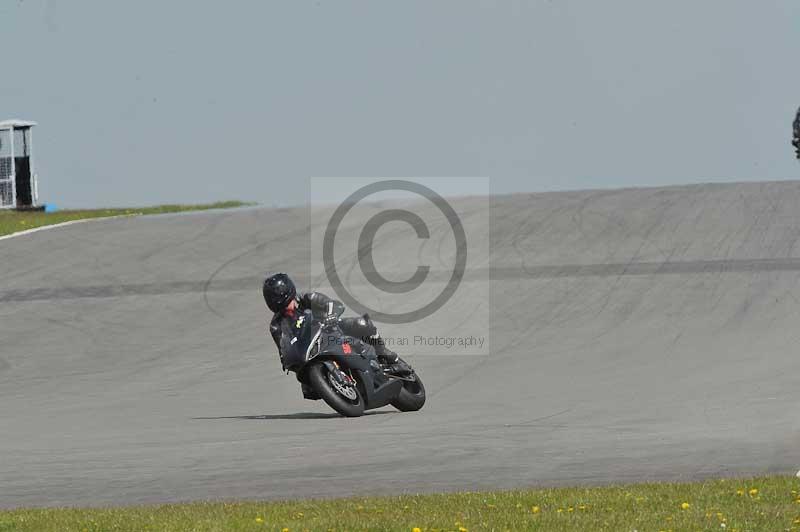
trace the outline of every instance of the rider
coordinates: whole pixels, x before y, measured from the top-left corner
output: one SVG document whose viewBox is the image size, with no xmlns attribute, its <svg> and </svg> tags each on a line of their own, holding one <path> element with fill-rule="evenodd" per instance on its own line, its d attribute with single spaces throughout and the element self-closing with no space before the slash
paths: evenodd
<svg viewBox="0 0 800 532">
<path fill-rule="evenodd" d="M 338 318 L 344 310 L 343 304 L 318 292 L 312 292 L 297 294 L 295 285 L 286 273 L 277 273 L 266 278 L 262 288 L 263 296 L 267 306 L 274 314 L 270 323 L 270 333 L 277 347 L 282 361 L 281 340 L 285 335 L 291 335 L 294 328 L 295 320 L 307 309 L 312 311 L 314 317 L 328 324 L 337 323 L 344 334 L 363 341 L 373 346 L 380 361 L 387 366 L 388 371 L 401 374 L 408 373 L 411 369 L 400 359 L 397 354 L 386 347 L 375 326 L 367 314 L 358 317 Z"/>
</svg>

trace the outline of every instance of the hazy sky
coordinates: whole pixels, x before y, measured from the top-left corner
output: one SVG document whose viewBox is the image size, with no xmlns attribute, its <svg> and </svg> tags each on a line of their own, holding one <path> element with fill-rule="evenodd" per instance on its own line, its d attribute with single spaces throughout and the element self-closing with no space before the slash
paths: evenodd
<svg viewBox="0 0 800 532">
<path fill-rule="evenodd" d="M 129 205 L 236 198 L 283 205 L 303 203 L 309 176 L 490 176 L 494 192 L 549 190 L 714 181 L 786 179 L 800 176 L 790 143 L 791 122 L 800 99 L 800 4 L 797 0 L 549 1 L 513 2 L 424 1 L 385 2 L 317 1 L 218 1 L 0 0 L 0 66 L 0 118 L 18 117 L 40 122 L 34 133 L 43 199 L 61 206 Z"/>
</svg>

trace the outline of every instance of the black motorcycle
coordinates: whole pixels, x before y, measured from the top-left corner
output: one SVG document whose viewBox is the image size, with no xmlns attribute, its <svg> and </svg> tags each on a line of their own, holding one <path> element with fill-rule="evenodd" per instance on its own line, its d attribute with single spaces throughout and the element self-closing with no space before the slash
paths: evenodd
<svg viewBox="0 0 800 532">
<path fill-rule="evenodd" d="M 335 322 L 328 324 L 316 319 L 309 309 L 297 321 L 300 330 L 283 350 L 283 364 L 286 369 L 295 373 L 299 381 L 312 389 L 317 394 L 309 399 L 322 399 L 342 416 L 355 417 L 362 416 L 365 410 L 379 408 L 390 404 L 401 411 L 417 411 L 424 405 L 426 397 L 424 386 L 418 375 L 412 370 L 401 375 L 393 373 L 392 367 L 381 364 L 376 355 L 374 347 L 366 343 L 345 336 Z"/>
</svg>

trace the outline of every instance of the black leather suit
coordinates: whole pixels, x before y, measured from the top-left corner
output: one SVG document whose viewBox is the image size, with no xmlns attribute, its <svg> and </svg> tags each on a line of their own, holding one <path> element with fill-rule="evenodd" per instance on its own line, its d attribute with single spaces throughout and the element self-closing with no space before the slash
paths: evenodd
<svg viewBox="0 0 800 532">
<path fill-rule="evenodd" d="M 282 360 L 281 345 L 282 339 L 289 341 L 293 335 L 294 325 L 297 318 L 302 315 L 305 310 L 311 310 L 315 319 L 324 319 L 328 314 L 329 306 L 332 302 L 332 314 L 338 317 L 344 312 L 344 305 L 340 302 L 318 292 L 310 292 L 297 295 L 298 306 L 292 315 L 285 312 L 275 313 L 270 323 L 270 333 L 277 347 Z M 377 344 L 369 340 L 376 338 L 377 330 L 372 321 L 367 318 L 359 316 L 338 319 L 339 326 L 344 334 L 354 338 L 355 342 L 353 346 L 359 352 L 359 340 L 374 345 L 378 356 L 384 355 L 385 351 L 380 343 Z"/>
</svg>

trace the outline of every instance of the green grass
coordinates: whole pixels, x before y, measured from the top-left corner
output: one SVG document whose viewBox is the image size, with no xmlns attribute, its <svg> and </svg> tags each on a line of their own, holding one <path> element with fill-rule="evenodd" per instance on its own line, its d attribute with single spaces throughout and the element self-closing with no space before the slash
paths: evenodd
<svg viewBox="0 0 800 532">
<path fill-rule="evenodd" d="M 210 204 L 190 205 L 163 205 L 151 207 L 134 208 L 95 209 L 87 210 L 63 210 L 52 213 L 6 210 L 0 210 L 0 236 L 42 226 L 51 225 L 74 220 L 126 215 L 130 216 L 216 209 L 246 206 L 255 204 L 238 201 L 225 201 Z"/>
<path fill-rule="evenodd" d="M 771 531 L 800 530 L 800 481 L 793 477 L 769 477 L 765 478 L 719 480 L 687 484 L 649 484 L 593 488 L 568 488 L 509 491 L 285 502 L 202 503 L 98 509 L 24 509 L 0 512 L 0 531 L 92 531 L 119 530 L 142 531 L 262 531 L 343 530 L 437 531 L 598 530 L 615 531 Z"/>
</svg>

